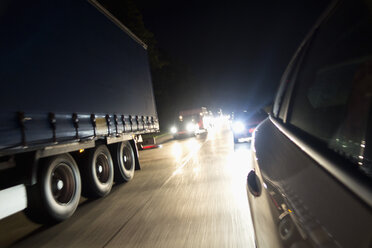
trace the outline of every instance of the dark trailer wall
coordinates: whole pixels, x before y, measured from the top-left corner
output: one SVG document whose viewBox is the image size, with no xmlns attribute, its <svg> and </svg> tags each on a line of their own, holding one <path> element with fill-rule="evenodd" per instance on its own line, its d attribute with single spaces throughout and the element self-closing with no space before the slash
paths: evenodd
<svg viewBox="0 0 372 248">
<path fill-rule="evenodd" d="M 0 30 L 1 34 L 0 45 L 0 149 L 21 143 L 23 137 L 24 141 L 31 142 L 51 139 L 52 118 L 56 120 L 56 138 L 67 138 L 76 134 L 72 116 L 74 112 L 78 116 L 80 137 L 93 135 L 90 118 L 93 113 L 99 119 L 109 115 L 112 125 L 116 124 L 114 114 L 122 125 L 124 120 L 127 126 L 125 131 L 145 131 L 149 126 L 158 130 L 157 117 L 146 49 L 88 1 L 84 0 L 44 1 L 13 0 L 0 2 Z M 18 118 L 17 112 L 24 112 L 24 135 L 18 130 L 23 127 Z M 118 131 L 124 131 L 124 126 Z"/>
</svg>

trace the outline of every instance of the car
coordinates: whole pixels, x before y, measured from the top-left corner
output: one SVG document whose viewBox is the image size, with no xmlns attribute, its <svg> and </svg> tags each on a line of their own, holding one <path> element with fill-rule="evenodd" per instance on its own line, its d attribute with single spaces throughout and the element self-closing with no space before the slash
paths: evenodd
<svg viewBox="0 0 372 248">
<path fill-rule="evenodd" d="M 206 107 L 202 107 L 198 108 L 179 111 L 179 115 L 174 124 L 171 128 L 170 131 L 176 139 L 179 138 L 195 136 L 203 133 L 207 133 L 209 129 L 213 127 L 213 114 L 209 111 L 208 111 Z"/>
<path fill-rule="evenodd" d="M 242 139 L 250 138 L 255 129 L 257 125 L 267 117 L 267 113 L 262 110 L 258 110 L 260 111 L 255 111 L 251 112 L 245 111 L 234 113 L 234 116 L 231 125 L 231 127 L 233 134 L 234 143 L 237 143 Z"/>
<path fill-rule="evenodd" d="M 247 194 L 255 233 L 256 247 L 372 247 L 372 14 L 372 1 L 354 1 L 335 1 L 322 16 L 296 52 L 283 75 L 270 116 L 256 128 L 251 142 L 252 168 L 247 177 Z"/>
<path fill-rule="evenodd" d="M 187 116 L 182 116 L 182 118 L 179 117 L 175 122 L 175 123 L 171 128 L 170 130 L 173 135 L 175 139 L 195 136 L 199 132 L 198 117 L 197 115 L 191 115 Z"/>
</svg>

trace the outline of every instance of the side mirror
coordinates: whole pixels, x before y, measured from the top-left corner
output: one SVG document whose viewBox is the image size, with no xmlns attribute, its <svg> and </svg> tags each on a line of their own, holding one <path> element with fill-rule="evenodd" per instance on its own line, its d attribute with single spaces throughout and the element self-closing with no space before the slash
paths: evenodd
<svg viewBox="0 0 372 248">
<path fill-rule="evenodd" d="M 250 171 L 247 177 L 247 182 L 248 188 L 250 193 L 256 197 L 260 196 L 262 191 L 261 183 L 255 172 L 256 171 L 252 171 L 254 170 Z"/>
</svg>

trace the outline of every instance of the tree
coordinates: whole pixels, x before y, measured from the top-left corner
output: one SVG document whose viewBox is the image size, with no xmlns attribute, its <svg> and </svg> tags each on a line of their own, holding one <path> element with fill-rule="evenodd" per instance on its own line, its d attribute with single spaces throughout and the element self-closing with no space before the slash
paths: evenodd
<svg viewBox="0 0 372 248">
<path fill-rule="evenodd" d="M 102 5 L 105 8 L 128 28 L 148 46 L 148 51 L 152 75 L 154 91 L 158 113 L 160 121 L 165 127 L 172 122 L 177 113 L 188 106 L 188 102 L 195 102 L 191 99 L 196 96 L 190 87 L 192 80 L 191 74 L 186 65 L 185 65 L 166 56 L 164 52 L 160 52 L 154 34 L 148 30 L 145 26 L 142 15 L 139 9 L 136 5 L 133 0 L 98 0 Z"/>
<path fill-rule="evenodd" d="M 112 14 L 128 28 L 148 46 L 148 50 L 150 63 L 153 74 L 155 70 L 161 69 L 169 63 L 162 58 L 161 54 L 157 47 L 157 42 L 154 36 L 154 34 L 147 29 L 143 21 L 143 17 L 141 13 L 135 4 L 133 0 L 99 0 L 103 7 L 105 8 Z"/>
</svg>

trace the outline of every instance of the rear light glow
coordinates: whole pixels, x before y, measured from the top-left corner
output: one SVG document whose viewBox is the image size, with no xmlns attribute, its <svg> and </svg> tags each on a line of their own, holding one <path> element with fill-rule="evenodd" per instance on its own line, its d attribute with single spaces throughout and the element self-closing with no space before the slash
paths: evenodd
<svg viewBox="0 0 372 248">
<path fill-rule="evenodd" d="M 147 149 L 160 148 L 163 146 L 159 145 L 154 144 L 156 145 L 152 145 L 142 146 L 141 144 L 141 148 L 144 150 Z"/>
<path fill-rule="evenodd" d="M 249 131 L 249 133 L 253 133 L 255 129 L 256 128 L 250 128 Z"/>
</svg>

